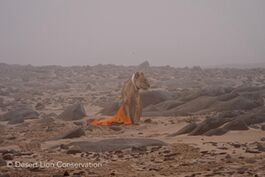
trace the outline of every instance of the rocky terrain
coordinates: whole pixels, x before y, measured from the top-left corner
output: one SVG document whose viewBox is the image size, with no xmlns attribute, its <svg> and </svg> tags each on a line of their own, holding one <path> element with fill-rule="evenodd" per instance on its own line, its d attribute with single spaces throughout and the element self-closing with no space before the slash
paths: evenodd
<svg viewBox="0 0 265 177">
<path fill-rule="evenodd" d="M 106 65 L 61 67 L 63 66 L 33 66 L 11 65 L 0 63 L 0 177 L 49 176 L 55 177 L 70 176 L 76 177 L 85 176 L 93 177 L 100 176 L 187 176 L 265 176 L 265 109 L 264 105 L 265 91 L 265 70 L 261 68 L 249 69 L 223 68 L 203 68 L 199 67 L 185 68 L 176 68 L 168 66 L 150 66 L 147 61 L 137 66 L 128 66 Z M 121 103 L 120 94 L 123 82 L 130 78 L 134 71 L 143 71 L 151 84 L 150 90 L 141 92 L 143 107 L 143 116 L 139 125 L 118 125 L 93 127 L 89 123 L 92 119 L 106 118 L 115 114 Z M 32 164 L 37 161 L 47 164 L 42 166 L 38 165 L 23 167 L 16 167 L 16 162 Z M 79 164 L 79 166 L 51 166 L 57 162 Z"/>
</svg>

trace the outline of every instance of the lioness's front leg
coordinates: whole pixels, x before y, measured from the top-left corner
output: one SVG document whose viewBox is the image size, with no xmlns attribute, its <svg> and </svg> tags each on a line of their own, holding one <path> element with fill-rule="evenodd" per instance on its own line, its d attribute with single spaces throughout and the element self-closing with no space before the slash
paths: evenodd
<svg viewBox="0 0 265 177">
<path fill-rule="evenodd" d="M 140 118 L 142 113 L 142 105 L 141 100 L 139 94 L 136 99 L 136 103 L 135 116 L 134 121 L 135 123 L 139 123 L 140 122 Z"/>
<path fill-rule="evenodd" d="M 130 118 L 130 112 L 129 105 L 128 104 L 124 104 L 125 109 L 125 113 L 126 117 Z"/>
</svg>

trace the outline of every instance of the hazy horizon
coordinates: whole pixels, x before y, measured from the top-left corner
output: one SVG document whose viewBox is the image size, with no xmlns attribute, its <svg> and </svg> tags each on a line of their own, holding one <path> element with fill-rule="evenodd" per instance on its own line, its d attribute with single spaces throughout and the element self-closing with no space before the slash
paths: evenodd
<svg viewBox="0 0 265 177">
<path fill-rule="evenodd" d="M 265 0 L 236 0 L 232 1 L 226 0 L 205 0 L 197 1 L 181 0 L 177 1 L 165 0 L 138 0 L 134 1 L 120 0 L 105 1 L 93 0 L 87 1 L 83 0 L 77 1 L 63 0 L 51 1 L 53 0 L 39 1 L 30 0 L 20 1 L 0 0 L 0 63 L 42 65 L 60 65 L 64 66 L 81 65 L 113 64 L 120 65 L 137 65 L 146 60 L 153 66 L 164 65 L 169 65 L 177 67 L 194 66 L 237 65 L 245 65 L 265 62 Z"/>
</svg>

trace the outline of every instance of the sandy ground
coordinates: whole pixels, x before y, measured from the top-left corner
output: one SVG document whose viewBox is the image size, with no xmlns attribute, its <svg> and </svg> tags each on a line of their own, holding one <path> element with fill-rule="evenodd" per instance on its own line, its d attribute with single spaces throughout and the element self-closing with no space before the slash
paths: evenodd
<svg viewBox="0 0 265 177">
<path fill-rule="evenodd" d="M 93 127 L 92 129 L 86 130 L 87 125 L 81 125 L 85 131 L 86 135 L 79 138 L 54 140 L 54 138 L 73 128 L 78 127 L 72 122 L 63 122 L 59 120 L 55 122 L 56 128 L 47 132 L 47 126 L 38 120 L 30 120 L 21 125 L 12 126 L 8 125 L 2 130 L 2 139 L 5 137 L 4 146 L 2 142 L 1 151 L 13 149 L 24 153 L 15 156 L 12 161 L 29 162 L 40 161 L 47 162 L 56 161 L 81 163 L 90 162 L 94 164 L 100 164 L 100 167 L 82 168 L 19 168 L 0 166 L 1 172 L 5 172 L 13 176 L 48 176 L 59 175 L 100 176 L 202 176 L 264 176 L 265 153 L 247 153 L 245 144 L 249 144 L 258 141 L 265 136 L 264 131 L 253 129 L 246 131 L 231 131 L 225 135 L 208 137 L 206 136 L 194 136 L 182 135 L 174 137 L 167 137 L 187 124 L 187 117 L 160 117 L 154 118 L 144 117 L 140 125 L 122 126 L 118 126 L 120 130 L 113 130 L 109 127 Z M 133 153 L 131 151 L 113 152 L 115 154 L 105 153 L 84 153 L 68 154 L 64 149 L 60 148 L 61 145 L 80 141 L 96 141 L 110 138 L 149 138 L 161 140 L 169 144 L 167 146 L 152 150 L 148 149 L 143 152 Z M 87 122 L 87 118 L 81 122 Z M 203 120 L 203 117 L 198 118 Z"/>
</svg>

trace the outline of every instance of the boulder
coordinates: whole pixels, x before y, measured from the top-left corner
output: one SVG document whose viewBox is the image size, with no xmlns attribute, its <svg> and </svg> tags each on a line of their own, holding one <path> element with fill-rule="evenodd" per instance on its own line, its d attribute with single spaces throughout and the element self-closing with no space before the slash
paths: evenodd
<svg viewBox="0 0 265 177">
<path fill-rule="evenodd" d="M 8 124 L 16 124 L 24 122 L 24 120 L 29 119 L 35 119 L 39 118 L 39 113 L 30 108 L 31 107 L 25 106 L 19 106 L 14 109 L 2 115 L 1 114 L 0 121 L 8 121 Z"/>
<path fill-rule="evenodd" d="M 85 135 L 85 131 L 81 128 L 77 128 L 72 130 L 71 130 L 67 132 L 63 135 L 58 138 L 59 139 L 68 139 L 77 138 Z"/>
<path fill-rule="evenodd" d="M 86 114 L 85 110 L 83 106 L 79 101 L 78 103 L 68 106 L 59 116 L 59 118 L 64 119 L 62 120 L 68 121 L 79 120 L 85 117 L 86 115 Z"/>
<path fill-rule="evenodd" d="M 188 115 L 192 113 L 196 113 L 197 112 L 208 108 L 216 102 L 216 97 L 205 96 L 201 96 L 201 97 L 196 98 L 193 100 L 179 106 L 170 110 L 167 111 L 170 113 L 172 114 L 170 115 L 177 115 L 184 116 Z"/>
<path fill-rule="evenodd" d="M 237 97 L 238 95 L 239 97 L 239 94 L 235 92 L 231 93 L 230 93 L 218 96 L 218 100 L 221 101 L 228 101 Z"/>
<path fill-rule="evenodd" d="M 9 121 L 8 124 L 12 124 L 10 125 L 22 123 L 24 122 L 24 118 L 20 116 L 15 118 L 14 118 Z"/>
<path fill-rule="evenodd" d="M 174 108 L 182 104 L 183 104 L 183 102 L 176 100 L 167 100 L 165 101 L 164 101 L 160 103 L 154 105 L 150 105 L 144 108 L 143 111 L 144 112 L 162 111 L 166 111 Z"/>
<path fill-rule="evenodd" d="M 211 111 L 225 111 L 244 110 L 250 110 L 264 105 L 264 102 L 262 98 L 258 94 L 254 94 L 250 93 L 248 94 L 240 95 L 231 99 L 230 100 L 217 102 L 217 103 L 212 105 L 208 110 Z M 219 98 L 220 100 L 220 97 Z"/>
<path fill-rule="evenodd" d="M 249 129 L 245 122 L 243 120 L 237 119 L 235 120 L 234 120 L 225 124 L 223 128 L 229 130 L 247 130 Z"/>
<path fill-rule="evenodd" d="M 161 90 L 152 90 L 154 91 L 150 91 L 142 92 L 141 95 L 142 102 L 143 108 L 144 108 L 150 105 L 154 105 L 162 102 L 168 100 L 173 99 L 173 95 L 170 92 Z"/>
<path fill-rule="evenodd" d="M 72 148 L 68 150 L 71 150 L 69 151 L 86 152 L 105 152 L 116 151 L 134 147 L 137 148 L 152 146 L 159 146 L 159 147 L 168 145 L 166 143 L 159 140 L 154 139 L 134 138 L 120 138 L 116 139 L 108 139 L 102 140 L 95 142 L 86 141 L 76 142 L 71 143 L 67 146 L 72 146 Z"/>
<path fill-rule="evenodd" d="M 254 142 L 247 145 L 247 147 L 246 152 L 251 153 L 258 153 L 265 152 L 265 144 L 263 143 L 258 142 Z"/>
<path fill-rule="evenodd" d="M 215 117 L 211 117 L 213 118 L 209 118 L 198 124 L 198 126 L 188 135 L 201 135 L 209 131 L 210 130 L 217 128 L 223 125 L 224 124 L 229 121 L 229 118 Z"/>
<path fill-rule="evenodd" d="M 208 131 L 205 133 L 204 134 L 204 135 L 209 136 L 214 136 L 212 135 L 218 136 L 223 135 L 228 132 L 228 130 L 224 128 L 214 128 L 216 129 L 212 129 Z"/>
<path fill-rule="evenodd" d="M 170 137 L 179 135 L 184 134 L 186 134 L 192 132 L 197 126 L 197 124 L 195 123 L 191 123 L 187 125 L 182 128 L 178 131 L 168 136 L 170 136 Z"/>
<path fill-rule="evenodd" d="M 236 118 L 239 119 L 243 120 L 247 125 L 257 124 L 265 122 L 265 107 L 259 107 L 261 108 L 254 109 L 242 115 L 237 116 Z"/>
<path fill-rule="evenodd" d="M 212 87 L 207 87 L 200 90 L 199 92 L 201 96 L 217 96 L 226 94 L 230 94 L 228 93 L 232 91 L 232 89 L 230 88 L 221 87 L 215 86 L 210 86 Z"/>
<path fill-rule="evenodd" d="M 7 154 L 2 155 L 2 158 L 5 160 L 13 160 L 14 159 L 14 155 L 10 153 L 5 153 Z"/>
<path fill-rule="evenodd" d="M 257 150 L 258 150 L 262 152 L 265 152 L 265 144 L 263 143 L 261 143 L 257 142 L 257 148 L 256 146 Z"/>
<path fill-rule="evenodd" d="M 45 105 L 39 102 L 39 103 L 36 104 L 35 107 L 36 110 L 43 110 L 45 107 Z"/>
<path fill-rule="evenodd" d="M 101 114 L 111 116 L 115 114 L 118 110 L 120 106 L 120 103 L 118 102 L 113 102 L 109 104 L 104 107 L 100 112 Z"/>
</svg>

